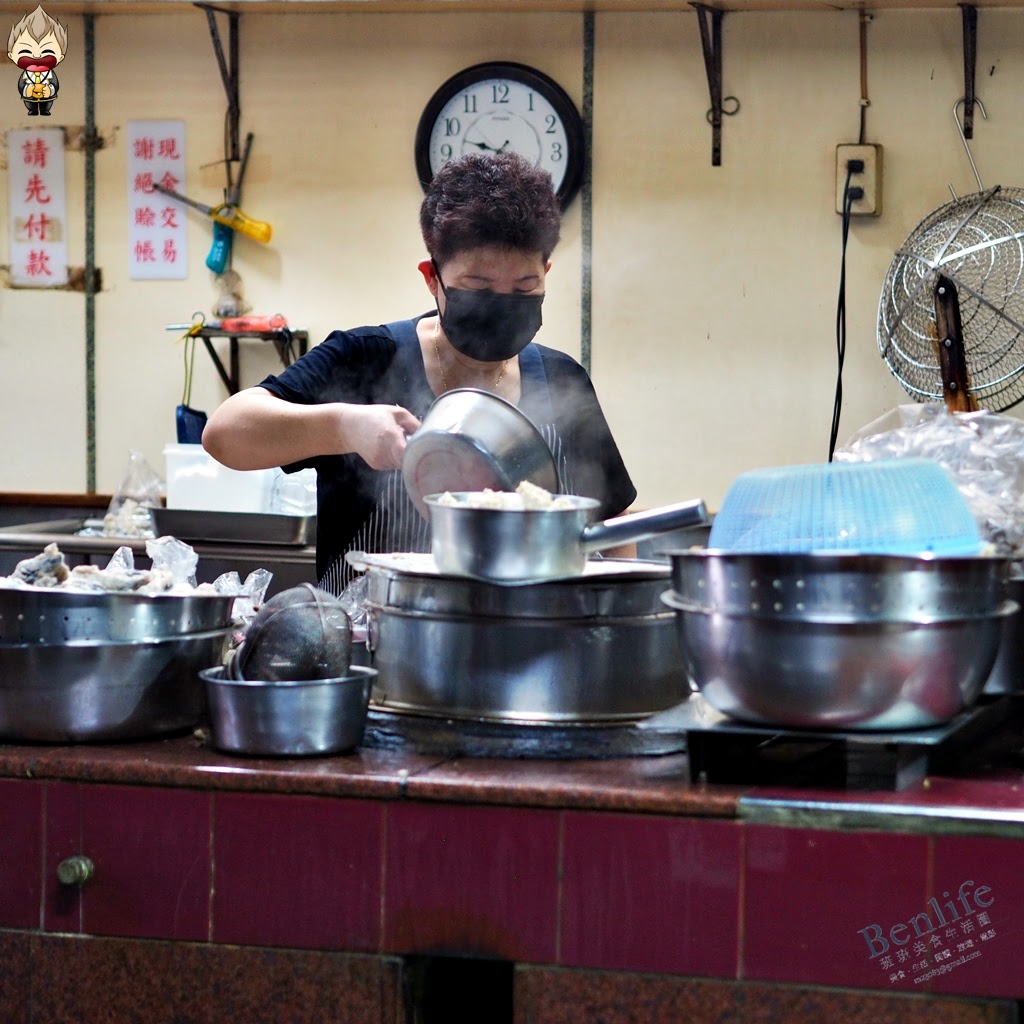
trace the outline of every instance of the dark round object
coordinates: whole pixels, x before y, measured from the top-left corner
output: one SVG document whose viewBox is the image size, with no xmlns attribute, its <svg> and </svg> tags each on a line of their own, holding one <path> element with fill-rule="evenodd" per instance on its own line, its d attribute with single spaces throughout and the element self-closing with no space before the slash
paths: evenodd
<svg viewBox="0 0 1024 1024">
<path fill-rule="evenodd" d="M 351 654 L 351 622 L 340 600 L 308 583 L 276 594 L 264 604 L 249 625 L 236 657 L 238 678 L 254 681 L 291 681 L 337 678 L 348 674 Z"/>
</svg>

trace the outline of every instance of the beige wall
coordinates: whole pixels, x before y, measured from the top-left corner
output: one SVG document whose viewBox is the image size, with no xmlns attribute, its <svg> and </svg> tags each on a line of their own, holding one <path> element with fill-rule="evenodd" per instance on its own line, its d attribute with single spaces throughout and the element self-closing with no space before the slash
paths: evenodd
<svg viewBox="0 0 1024 1024">
<path fill-rule="evenodd" d="M 835 377 L 835 310 L 840 260 L 840 218 L 834 213 L 834 146 L 856 140 L 859 114 L 858 26 L 853 12 L 729 14 L 724 20 L 724 85 L 743 106 L 723 127 L 723 166 L 711 168 L 707 93 L 695 14 L 669 12 L 597 15 L 594 82 L 593 377 L 645 506 L 700 495 L 716 506 L 734 475 L 757 465 L 825 459 Z M 418 114 L 437 85 L 460 68 L 485 59 L 514 59 L 542 68 L 582 102 L 583 22 L 580 14 L 245 14 L 241 18 L 242 130 L 257 134 L 242 205 L 275 226 L 271 246 L 238 240 L 235 262 L 255 312 L 282 312 L 318 341 L 331 329 L 422 313 L 430 302 L 415 267 L 423 252 L 415 221 L 421 195 L 411 158 Z M 133 118 L 186 118 L 190 195 L 217 200 L 223 182 L 218 168 L 198 169 L 219 158 L 225 101 L 203 14 L 186 8 L 172 14 L 100 16 L 96 20 L 96 118 L 112 144 L 97 154 L 97 258 L 105 284 L 96 304 L 97 488 L 112 491 L 133 447 L 161 470 L 182 386 L 181 346 L 163 326 L 211 308 L 217 294 L 203 262 L 211 239 L 208 221 L 189 214 L 190 275 L 183 283 L 128 280 L 125 123 Z M 870 25 L 868 141 L 885 145 L 883 217 L 853 223 L 848 254 L 848 335 L 842 437 L 907 398 L 876 351 L 875 318 L 879 291 L 893 251 L 922 217 L 948 199 L 947 181 L 963 194 L 977 188 L 950 114 L 963 89 L 959 10 L 879 13 Z M 77 491 L 86 488 L 83 296 L 4 289 L 0 291 L 0 491 Z M 981 10 L 978 89 L 990 118 L 978 121 L 973 151 L 985 184 L 1021 183 L 1024 11 Z M 550 282 L 541 341 L 579 355 L 581 216 L 579 200 L 569 210 Z M 83 123 L 82 19 L 69 16 L 71 39 L 53 124 Z M 192 404 L 210 411 L 225 395 L 211 363 L 199 352 Z M 249 342 L 242 351 L 243 384 L 253 384 L 275 367 L 269 347 Z M 15 70 L 9 63 L 0 127 L 29 126 L 14 92 Z M 82 155 L 67 154 L 69 208 L 82 210 Z M 84 261 L 84 229 L 79 215 L 70 225 L 72 264 Z"/>
</svg>

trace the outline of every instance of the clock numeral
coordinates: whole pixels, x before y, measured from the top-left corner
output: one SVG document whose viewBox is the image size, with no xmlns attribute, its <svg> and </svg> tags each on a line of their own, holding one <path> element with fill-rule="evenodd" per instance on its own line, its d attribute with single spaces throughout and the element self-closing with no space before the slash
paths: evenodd
<svg viewBox="0 0 1024 1024">
<path fill-rule="evenodd" d="M 563 158 L 563 151 L 561 143 L 556 142 L 551 145 L 550 158 L 552 162 L 560 162 Z"/>
<path fill-rule="evenodd" d="M 509 101 L 509 94 L 510 90 L 508 84 L 503 82 L 497 82 L 492 87 L 492 102 L 496 104 L 507 104 Z"/>
<path fill-rule="evenodd" d="M 528 105 L 527 109 L 531 112 L 534 111 L 534 94 L 532 91 L 528 93 Z"/>
<path fill-rule="evenodd" d="M 553 114 L 547 114 L 544 119 L 546 127 L 545 130 L 545 134 L 556 134 L 557 117 Z"/>
<path fill-rule="evenodd" d="M 461 131 L 461 125 L 459 119 L 455 117 L 445 118 L 445 135 L 450 137 L 453 136 L 457 136 Z"/>
<path fill-rule="evenodd" d="M 464 113 L 470 114 L 477 112 L 477 98 L 475 95 L 467 94 L 464 97 Z"/>
<path fill-rule="evenodd" d="M 451 159 L 453 152 L 451 144 L 446 143 L 440 146 L 440 154 L 445 161 Z"/>
</svg>

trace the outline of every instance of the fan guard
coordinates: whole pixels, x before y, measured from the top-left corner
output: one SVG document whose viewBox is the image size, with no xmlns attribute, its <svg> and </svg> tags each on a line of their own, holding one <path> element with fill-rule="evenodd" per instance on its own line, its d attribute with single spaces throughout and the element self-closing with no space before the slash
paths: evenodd
<svg viewBox="0 0 1024 1024">
<path fill-rule="evenodd" d="M 895 254 L 884 283 L 879 304 L 877 336 L 879 350 L 894 375 L 915 401 L 944 400 L 943 377 L 938 351 L 934 286 L 940 274 L 954 282 L 958 295 L 970 391 L 980 408 L 1004 412 L 1024 399 L 1024 189 L 996 187 L 953 200 L 933 212 L 913 230 Z"/>
</svg>

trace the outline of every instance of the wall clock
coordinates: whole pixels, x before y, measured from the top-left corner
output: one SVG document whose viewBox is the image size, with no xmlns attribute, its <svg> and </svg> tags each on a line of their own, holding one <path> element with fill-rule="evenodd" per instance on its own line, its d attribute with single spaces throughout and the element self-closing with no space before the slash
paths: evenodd
<svg viewBox="0 0 1024 1024">
<path fill-rule="evenodd" d="M 429 100 L 420 118 L 415 139 L 415 162 L 420 181 L 425 189 L 436 172 L 448 160 L 469 153 L 487 153 L 513 150 L 550 173 L 562 209 L 566 208 L 579 189 L 583 174 L 585 144 L 582 117 L 565 91 L 547 75 L 525 65 L 508 62 L 486 62 L 469 67 L 444 82 Z"/>
</svg>

